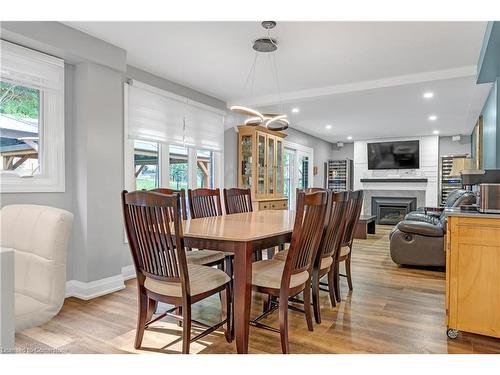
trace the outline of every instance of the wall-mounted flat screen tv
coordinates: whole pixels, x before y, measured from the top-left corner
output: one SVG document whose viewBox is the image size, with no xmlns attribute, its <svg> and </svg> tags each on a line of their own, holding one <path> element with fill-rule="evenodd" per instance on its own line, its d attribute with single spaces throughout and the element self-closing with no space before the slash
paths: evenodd
<svg viewBox="0 0 500 375">
<path fill-rule="evenodd" d="M 368 170 L 389 169 L 419 169 L 419 143 L 418 139 L 413 141 L 401 141 L 391 142 L 369 143 L 367 144 L 368 150 Z"/>
</svg>

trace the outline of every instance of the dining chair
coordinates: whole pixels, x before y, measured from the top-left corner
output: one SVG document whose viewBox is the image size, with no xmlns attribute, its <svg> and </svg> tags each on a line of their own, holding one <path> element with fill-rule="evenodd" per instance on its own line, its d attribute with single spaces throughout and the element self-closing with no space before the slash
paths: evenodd
<svg viewBox="0 0 500 375">
<path fill-rule="evenodd" d="M 187 263 L 186 252 L 184 245 L 180 208 L 180 195 L 166 195 L 154 192 L 144 191 L 127 192 L 125 189 L 122 193 L 122 205 L 126 231 L 137 277 L 138 295 L 138 311 L 136 333 L 134 347 L 138 350 L 141 346 L 145 330 L 153 323 L 166 316 L 170 316 L 182 321 L 182 353 L 189 353 L 190 343 L 201 338 L 223 326 L 226 340 L 231 342 L 231 319 L 228 319 L 231 307 L 230 278 L 224 271 L 215 268 Z M 191 305 L 216 293 L 220 293 L 221 305 L 221 321 L 211 326 L 191 318 Z M 174 305 L 175 306 L 152 320 L 157 302 Z M 191 325 L 205 329 L 201 333 L 191 338 Z M 173 314 L 181 307 L 182 315 Z"/>
<path fill-rule="evenodd" d="M 363 190 L 358 190 L 350 193 L 350 197 L 347 212 L 347 218 L 344 233 L 336 259 L 335 264 L 335 292 L 338 303 L 341 301 L 340 290 L 340 276 L 346 277 L 347 279 L 349 290 L 353 290 L 351 266 L 352 248 L 354 234 L 360 215 L 363 203 Z M 346 275 L 341 275 L 339 271 L 339 266 L 341 262 L 345 262 Z"/>
<path fill-rule="evenodd" d="M 193 252 L 191 248 L 185 248 L 188 250 L 186 256 L 188 264 L 195 264 L 209 266 L 217 266 L 224 267 L 224 260 L 225 256 L 223 252 L 211 250 L 194 250 Z M 181 209 L 181 215 L 183 221 L 188 219 L 186 203 L 186 197 L 184 189 L 177 190 L 166 188 L 156 188 L 149 191 L 156 192 L 162 194 L 169 195 L 176 194 L 176 193 L 180 195 Z"/>
<path fill-rule="evenodd" d="M 226 214 L 233 214 L 238 213 L 253 212 L 252 202 L 251 197 L 251 189 L 233 188 L 228 189 L 223 189 L 224 201 L 225 210 Z M 271 258 L 274 253 L 274 248 L 270 248 L 266 250 L 254 252 L 254 261 L 262 260 L 262 254 L 264 251 L 268 254 L 268 259 Z"/>
<path fill-rule="evenodd" d="M 252 212 L 253 210 L 251 198 L 251 189 L 233 188 L 228 189 L 224 188 L 223 190 L 225 210 L 226 214 L 232 214 L 239 213 Z"/>
<path fill-rule="evenodd" d="M 312 297 L 314 314 L 317 324 L 321 323 L 320 301 L 319 294 L 320 290 L 328 291 L 330 296 L 332 307 L 336 307 L 335 284 L 335 271 L 334 260 L 340 247 L 340 242 L 343 237 L 346 218 L 345 212 L 348 204 L 349 192 L 346 191 L 335 193 L 331 191 L 329 194 L 328 205 L 325 222 L 317 255 L 314 261 L 312 272 Z M 288 251 L 284 251 L 277 254 L 274 259 L 285 261 Z M 323 284 L 320 280 L 327 274 L 327 289 L 321 287 Z M 292 300 L 295 302 L 303 302 L 298 300 Z M 317 192 L 323 189 L 316 189 Z"/>
<path fill-rule="evenodd" d="M 188 199 L 191 216 L 192 219 L 210 217 L 223 215 L 221 203 L 220 192 L 218 188 L 214 189 L 202 188 L 196 189 L 188 189 Z"/>
<path fill-rule="evenodd" d="M 282 353 L 289 353 L 288 326 L 288 300 L 302 292 L 304 296 L 304 311 L 309 332 L 313 330 L 311 307 L 311 277 L 313 261 L 316 255 L 324 226 L 317 224 L 324 222 L 328 203 L 328 193 L 321 191 L 307 194 L 303 192 L 298 193 L 294 225 L 290 246 L 286 260 L 282 261 L 273 259 L 260 261 L 253 263 L 252 276 L 252 287 L 254 291 L 266 294 L 278 299 L 271 301 L 267 310 L 250 322 L 251 325 L 280 333 Z M 258 321 L 279 308 L 279 330 L 261 323 Z"/>
</svg>

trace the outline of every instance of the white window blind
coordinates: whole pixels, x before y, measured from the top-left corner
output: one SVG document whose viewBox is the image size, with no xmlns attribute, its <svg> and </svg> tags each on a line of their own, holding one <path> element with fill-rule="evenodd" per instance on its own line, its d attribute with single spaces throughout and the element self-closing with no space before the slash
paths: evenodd
<svg viewBox="0 0 500 375">
<path fill-rule="evenodd" d="M 0 73 L 2 81 L 14 84 L 34 88 L 47 92 L 59 92 L 63 91 L 64 85 L 64 61 L 60 59 L 23 47 L 4 41 L 0 41 L 1 53 Z"/>
<path fill-rule="evenodd" d="M 220 110 L 195 102 L 183 97 L 175 95 L 140 82 L 134 81 L 132 85 L 128 85 L 128 137 L 132 139 L 141 139 L 190 147 L 194 147 L 219 151 L 223 151 L 224 133 L 224 112 Z"/>
</svg>

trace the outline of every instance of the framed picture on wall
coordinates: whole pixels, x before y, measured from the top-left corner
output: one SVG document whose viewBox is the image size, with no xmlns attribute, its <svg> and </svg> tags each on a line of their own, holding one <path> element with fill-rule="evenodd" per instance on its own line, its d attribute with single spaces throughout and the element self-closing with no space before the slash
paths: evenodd
<svg viewBox="0 0 500 375">
<path fill-rule="evenodd" d="M 483 148 L 483 118 L 484 117 L 480 116 L 473 130 L 472 137 L 472 150 L 473 166 L 477 169 L 482 169 L 483 163 L 483 154 L 482 156 Z"/>
</svg>

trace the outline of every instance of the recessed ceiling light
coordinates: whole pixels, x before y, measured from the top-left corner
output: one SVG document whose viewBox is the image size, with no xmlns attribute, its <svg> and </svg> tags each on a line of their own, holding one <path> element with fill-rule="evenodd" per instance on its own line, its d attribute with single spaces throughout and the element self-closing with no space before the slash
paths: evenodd
<svg viewBox="0 0 500 375">
<path fill-rule="evenodd" d="M 439 134 L 439 130 L 434 130 L 433 133 L 435 135 Z"/>
<path fill-rule="evenodd" d="M 429 121 L 435 121 L 437 120 L 437 116 L 435 115 L 431 115 L 428 117 Z"/>
<path fill-rule="evenodd" d="M 299 113 L 300 111 L 300 109 L 298 108 L 292 108 L 292 113 Z"/>
<path fill-rule="evenodd" d="M 331 129 L 332 127 L 332 125 L 330 124 L 328 124 L 324 127 L 327 129 Z"/>
<path fill-rule="evenodd" d="M 352 140 L 354 138 L 352 136 L 348 136 L 347 138 L 348 140 Z"/>
<path fill-rule="evenodd" d="M 423 98 L 428 99 L 433 98 L 434 94 L 433 92 L 426 92 L 423 94 Z"/>
</svg>

